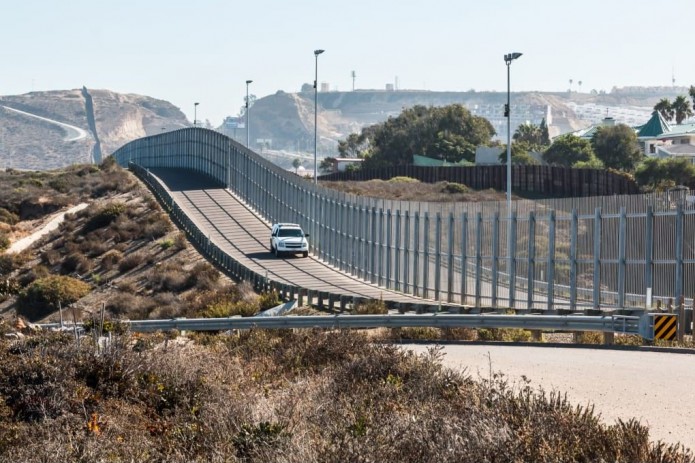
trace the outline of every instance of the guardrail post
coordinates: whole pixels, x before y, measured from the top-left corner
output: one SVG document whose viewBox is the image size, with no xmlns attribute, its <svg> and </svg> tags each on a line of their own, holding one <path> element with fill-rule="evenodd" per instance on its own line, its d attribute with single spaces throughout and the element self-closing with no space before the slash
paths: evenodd
<svg viewBox="0 0 695 463">
<path fill-rule="evenodd" d="M 401 212 L 399 208 L 396 212 L 395 227 L 395 240 L 394 273 L 394 287 L 397 292 L 401 290 L 401 246 Z"/>
<path fill-rule="evenodd" d="M 449 213 L 448 238 L 447 263 L 447 302 L 453 302 L 453 294 L 454 290 L 453 286 L 454 282 L 454 230 L 455 224 L 454 213 Z"/>
<path fill-rule="evenodd" d="M 675 271 L 675 290 L 676 300 L 679 301 L 683 298 L 684 294 L 683 288 L 684 272 L 684 211 L 681 203 L 679 203 L 677 207 L 676 216 L 676 232 L 675 255 L 676 264 Z"/>
<path fill-rule="evenodd" d="M 467 268 L 468 244 L 468 215 L 465 211 L 461 216 L 461 280 L 460 284 L 461 288 L 461 293 L 460 301 L 461 305 L 465 305 L 467 301 L 468 285 L 467 286 L 468 278 Z"/>
<path fill-rule="evenodd" d="M 376 242 L 377 232 L 377 208 L 372 206 L 371 223 L 371 235 L 370 233 L 371 252 L 369 257 L 370 259 L 370 283 L 376 283 L 376 268 L 377 246 Z"/>
<path fill-rule="evenodd" d="M 422 266 L 423 282 L 422 286 L 423 290 L 421 294 L 423 298 L 429 298 L 429 271 L 430 263 L 429 240 L 429 230 L 430 224 L 428 211 L 425 211 L 424 216 L 423 239 L 423 264 Z"/>
<path fill-rule="evenodd" d="M 577 304 L 577 253 L 578 231 L 578 218 L 577 209 L 572 209 L 570 241 L 570 310 L 575 312 Z"/>
<path fill-rule="evenodd" d="M 647 292 L 653 288 L 653 265 L 654 235 L 653 236 L 654 219 L 653 206 L 649 205 L 646 212 L 645 237 L 645 262 L 644 285 Z M 645 308 L 650 311 L 651 306 Z"/>
<path fill-rule="evenodd" d="M 392 214 L 390 209 L 388 208 L 386 218 L 387 222 L 386 223 L 386 274 L 386 288 L 392 288 L 392 264 Z"/>
<path fill-rule="evenodd" d="M 340 295 L 339 302 L 340 300 L 340 312 L 344 312 L 346 309 L 347 302 L 348 300 L 348 296 L 344 295 Z"/>
<path fill-rule="evenodd" d="M 536 225 L 535 212 L 530 210 L 528 218 L 529 223 L 528 240 L 527 287 L 527 308 L 529 309 L 533 308 L 534 299 L 535 283 L 535 237 Z"/>
<path fill-rule="evenodd" d="M 498 306 L 499 265 L 499 212 L 495 211 L 493 218 L 492 254 L 492 297 L 491 304 L 494 308 Z"/>
<path fill-rule="evenodd" d="M 415 210 L 414 219 L 414 232 L 413 255 L 413 295 L 418 296 L 421 294 L 419 290 L 419 278 L 418 280 L 419 272 L 419 212 Z"/>
<path fill-rule="evenodd" d="M 511 222 L 508 227 L 508 229 L 510 236 L 508 237 L 509 243 L 508 251 L 509 255 L 508 282 L 508 300 L 510 308 L 515 308 L 516 292 L 516 269 L 517 225 L 517 211 L 514 210 L 510 218 L 507 219 L 512 221 Z"/>
<path fill-rule="evenodd" d="M 475 251 L 476 261 L 476 270 L 475 293 L 475 304 L 477 308 L 481 308 L 481 290 L 482 268 L 482 227 L 483 229 L 482 213 L 478 211 L 476 219 L 477 224 L 476 229 L 476 247 Z"/>
<path fill-rule="evenodd" d="M 626 224 L 627 220 L 625 207 L 620 208 L 619 228 L 618 251 L 618 300 L 617 302 L 619 310 L 625 308 L 626 260 Z"/>
<path fill-rule="evenodd" d="M 403 285 L 403 292 L 409 293 L 410 271 L 410 217 L 409 212 L 407 209 L 404 214 L 404 246 Z"/>
<path fill-rule="evenodd" d="M 303 307 L 304 305 L 304 297 L 306 293 L 306 289 L 304 288 L 299 288 L 298 293 L 298 307 Z"/>
<path fill-rule="evenodd" d="M 677 339 L 679 342 L 683 342 L 686 330 L 685 302 L 684 298 L 685 297 L 681 295 L 679 299 L 678 310 L 678 322 Z"/>
<path fill-rule="evenodd" d="M 601 277 L 600 257 L 601 255 L 601 233 L 602 225 L 601 208 L 596 208 L 594 218 L 594 228 L 593 273 L 593 309 L 599 309 L 601 301 L 600 297 L 601 293 L 600 289 Z"/>
<path fill-rule="evenodd" d="M 435 294 L 434 299 L 438 301 L 440 300 L 441 281 L 441 216 L 440 212 L 437 212 L 435 218 L 435 269 L 434 288 Z M 427 266 L 429 267 L 429 263 Z"/>
<path fill-rule="evenodd" d="M 555 273 L 555 260 L 556 238 L 556 215 L 554 210 L 551 210 L 549 216 L 549 226 L 548 249 L 547 276 L 547 308 L 550 312 L 554 307 L 554 295 Z"/>
</svg>

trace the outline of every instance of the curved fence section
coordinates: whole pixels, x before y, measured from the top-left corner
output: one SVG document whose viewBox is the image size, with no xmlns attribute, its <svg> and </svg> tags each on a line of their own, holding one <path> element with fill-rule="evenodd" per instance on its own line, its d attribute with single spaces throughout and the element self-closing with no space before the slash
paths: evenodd
<svg viewBox="0 0 695 463">
<path fill-rule="evenodd" d="M 189 128 L 135 140 L 112 154 L 123 167 L 131 163 L 142 168 L 161 167 L 189 169 L 206 174 L 230 190 L 268 222 L 298 222 L 310 235 L 313 254 L 339 269 L 372 283 L 427 299 L 458 304 L 550 310 L 564 309 L 642 308 L 657 301 L 676 303 L 695 294 L 695 211 L 692 191 L 675 191 L 662 194 L 515 201 L 510 212 L 504 202 L 464 203 L 433 203 L 366 198 L 323 188 L 275 165 L 220 133 L 200 128 Z"/>
</svg>

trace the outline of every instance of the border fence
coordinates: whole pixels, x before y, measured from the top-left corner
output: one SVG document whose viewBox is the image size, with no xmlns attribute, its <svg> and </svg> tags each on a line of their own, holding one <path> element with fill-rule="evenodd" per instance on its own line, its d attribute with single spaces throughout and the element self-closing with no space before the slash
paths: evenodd
<svg viewBox="0 0 695 463">
<path fill-rule="evenodd" d="M 536 165 L 512 165 L 512 189 L 516 192 L 553 197 L 578 197 L 623 194 L 636 194 L 640 191 L 634 180 L 610 171 L 595 169 L 575 169 L 567 167 Z M 403 176 L 414 178 L 429 183 L 444 181 L 459 183 L 475 189 L 494 189 L 506 191 L 506 165 L 486 166 L 461 166 L 431 167 L 408 165 L 402 165 L 377 169 L 361 169 L 349 172 L 339 172 L 320 176 L 318 180 L 333 181 L 362 181 L 376 179 L 387 180 L 394 177 Z"/>
<path fill-rule="evenodd" d="M 132 163 L 144 168 L 183 168 L 205 173 L 227 188 L 269 222 L 297 222 L 313 236 L 310 241 L 314 255 L 341 270 L 369 282 L 427 299 L 465 305 L 573 311 L 587 309 L 626 308 L 642 309 L 659 301 L 678 300 L 683 296 L 690 305 L 695 291 L 695 210 L 692 192 L 684 191 L 649 194 L 515 201 L 510 212 L 504 202 L 460 203 L 434 203 L 367 198 L 324 188 L 282 169 L 218 132 L 199 128 L 188 128 L 131 141 L 113 154 L 120 166 Z"/>
</svg>

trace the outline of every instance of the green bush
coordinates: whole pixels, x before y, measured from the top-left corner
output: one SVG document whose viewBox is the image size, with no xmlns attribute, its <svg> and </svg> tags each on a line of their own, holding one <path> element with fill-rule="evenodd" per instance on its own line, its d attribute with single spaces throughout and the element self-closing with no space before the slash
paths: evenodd
<svg viewBox="0 0 695 463">
<path fill-rule="evenodd" d="M 357 305 L 353 310 L 353 314 L 358 315 L 365 315 L 376 314 L 374 315 L 387 314 L 389 310 L 383 300 L 379 300 L 373 299 Z"/>
<path fill-rule="evenodd" d="M 13 254 L 2 254 L 0 257 L 0 276 L 5 276 L 9 275 L 13 271 L 15 267 L 15 262 Z"/>
<path fill-rule="evenodd" d="M 471 190 L 467 186 L 459 183 L 451 182 L 446 182 L 442 189 L 443 192 L 453 194 L 462 194 L 467 193 Z"/>
<path fill-rule="evenodd" d="M 125 203 L 115 202 L 106 206 L 88 220 L 84 227 L 86 232 L 92 231 L 109 225 L 117 219 L 122 214 L 126 211 L 126 207 Z"/>
<path fill-rule="evenodd" d="M 53 275 L 38 279 L 32 283 L 24 290 L 20 292 L 18 302 L 18 312 L 31 320 L 37 319 L 47 315 L 51 312 L 57 309 L 59 304 L 64 307 L 75 302 L 88 294 L 91 289 L 90 285 L 72 277 L 59 275 Z"/>
<path fill-rule="evenodd" d="M 0 251 L 3 251 L 9 248 L 10 244 L 10 242 L 9 238 L 6 233 L 0 232 Z"/>
<path fill-rule="evenodd" d="M 527 342 L 532 339 L 532 335 L 530 331 L 521 329 L 511 329 L 503 328 L 505 329 L 492 328 L 490 329 L 478 329 L 478 339 L 485 341 L 517 342 Z"/>
<path fill-rule="evenodd" d="M 146 256 L 142 253 L 138 252 L 134 252 L 124 257 L 119 263 L 119 270 L 122 274 L 135 268 L 144 262 Z"/>
<path fill-rule="evenodd" d="M 0 207 L 0 222 L 5 223 L 10 225 L 14 225 L 19 222 L 19 217 L 17 214 L 13 213 L 8 210 L 4 208 Z"/>
<path fill-rule="evenodd" d="M 259 302 L 259 310 L 263 311 L 277 306 L 282 303 L 278 294 L 276 291 L 265 291 L 260 294 L 258 304 Z"/>
</svg>

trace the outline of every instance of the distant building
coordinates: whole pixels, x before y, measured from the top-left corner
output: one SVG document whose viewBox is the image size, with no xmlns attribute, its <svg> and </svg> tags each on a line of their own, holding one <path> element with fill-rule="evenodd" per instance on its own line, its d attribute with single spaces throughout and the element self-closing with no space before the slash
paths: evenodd
<svg viewBox="0 0 695 463">
<path fill-rule="evenodd" d="M 361 163 L 364 162 L 364 159 L 356 158 L 335 158 L 333 164 L 333 172 L 345 172 L 349 166 L 353 166 L 356 168 L 360 167 Z"/>
<path fill-rule="evenodd" d="M 648 156 L 663 158 L 676 157 L 684 157 L 689 159 L 695 165 L 695 123 L 675 125 L 670 125 L 658 111 L 654 111 L 649 121 L 639 128 L 638 135 L 638 139 L 645 154 Z"/>
</svg>

